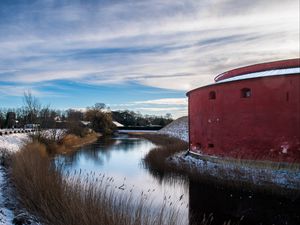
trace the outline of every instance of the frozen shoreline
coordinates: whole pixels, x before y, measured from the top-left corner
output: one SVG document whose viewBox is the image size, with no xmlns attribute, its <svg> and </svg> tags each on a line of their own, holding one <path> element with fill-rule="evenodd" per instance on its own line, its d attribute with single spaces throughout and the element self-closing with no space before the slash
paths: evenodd
<svg viewBox="0 0 300 225">
<path fill-rule="evenodd" d="M 0 136 L 0 189 L 0 225 L 28 224 L 35 225 L 41 225 L 34 216 L 30 215 L 26 210 L 20 207 L 15 196 L 12 196 L 13 191 L 12 186 L 7 176 L 8 176 L 7 168 L 3 164 L 7 158 L 9 154 L 14 153 L 20 150 L 26 143 L 30 141 L 30 137 L 28 133 L 13 133 L 9 134 Z M 51 137 L 55 134 L 57 139 L 65 133 L 65 132 L 61 130 L 56 130 L 59 132 L 54 132 L 47 130 L 42 132 L 42 135 Z"/>
<path fill-rule="evenodd" d="M 298 169 L 278 168 L 278 169 L 270 167 L 260 167 L 248 165 L 241 163 L 231 163 L 226 161 L 222 161 L 222 158 L 217 158 L 219 160 L 213 160 L 217 157 L 211 157 L 211 161 L 209 156 L 205 156 L 205 159 L 198 158 L 185 153 L 181 153 L 168 158 L 168 162 L 185 168 L 190 171 L 198 173 L 200 177 L 203 176 L 207 176 L 211 178 L 223 181 L 242 182 L 248 183 L 255 186 L 260 187 L 267 187 L 278 188 L 282 190 L 289 190 L 300 191 L 300 174 Z"/>
<path fill-rule="evenodd" d="M 2 164 L 1 166 L 0 164 L 0 225 L 10 225 L 14 224 L 13 221 L 15 217 L 15 214 L 11 207 L 8 207 L 9 203 L 8 202 L 7 190 L 5 189 L 9 188 L 7 182 L 6 171 Z M 24 133 L 19 133 L 15 134 L 11 134 L 3 136 L 0 136 L 0 150 L 1 164 L 3 163 L 2 160 L 4 160 L 4 154 L 11 153 L 15 152 L 20 150 L 25 143 L 29 140 L 29 138 L 28 134 Z"/>
<path fill-rule="evenodd" d="M 270 186 L 284 190 L 290 189 L 300 191 L 300 173 L 299 169 L 294 169 L 285 168 L 281 168 L 274 166 L 267 166 L 263 164 L 261 167 L 253 166 L 256 162 L 247 164 L 233 160 L 235 159 L 229 160 L 219 157 L 213 156 L 201 156 L 197 157 L 190 154 L 181 153 L 168 158 L 168 162 L 184 168 L 187 170 L 199 173 L 199 177 L 206 176 L 217 180 L 249 183 L 259 187 L 270 187 Z M 188 142 L 188 117 L 183 117 L 174 121 L 158 132 L 158 134 L 168 135 Z M 292 168 L 293 165 L 289 166 Z"/>
</svg>

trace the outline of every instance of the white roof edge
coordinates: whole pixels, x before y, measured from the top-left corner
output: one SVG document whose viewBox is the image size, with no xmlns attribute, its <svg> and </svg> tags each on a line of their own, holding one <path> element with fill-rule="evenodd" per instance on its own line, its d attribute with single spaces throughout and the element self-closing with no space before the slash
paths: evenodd
<svg viewBox="0 0 300 225">
<path fill-rule="evenodd" d="M 274 70 L 270 70 L 259 72 L 250 73 L 237 76 L 228 78 L 220 81 L 215 82 L 217 83 L 222 83 L 234 81 L 249 79 L 264 77 L 273 76 L 285 75 L 300 74 L 300 67 L 295 67 L 297 68 L 278 69 Z"/>
</svg>

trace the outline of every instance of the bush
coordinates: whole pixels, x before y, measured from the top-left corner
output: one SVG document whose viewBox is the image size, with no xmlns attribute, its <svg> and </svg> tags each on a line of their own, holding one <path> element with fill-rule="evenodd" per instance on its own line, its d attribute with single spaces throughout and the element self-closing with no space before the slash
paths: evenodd
<svg viewBox="0 0 300 225">
<path fill-rule="evenodd" d="M 113 124 L 112 119 L 111 113 L 109 112 L 102 111 L 102 109 L 99 109 L 95 107 L 87 110 L 86 115 L 86 119 L 91 122 L 91 127 L 94 131 L 99 132 L 100 132 L 104 135 L 111 135 L 116 128 L 117 127 Z"/>
<path fill-rule="evenodd" d="M 67 124 L 67 133 L 69 134 L 73 134 L 77 136 L 83 137 L 87 135 L 87 134 L 91 132 L 89 131 L 90 129 L 86 127 L 79 121 L 69 121 Z"/>
</svg>

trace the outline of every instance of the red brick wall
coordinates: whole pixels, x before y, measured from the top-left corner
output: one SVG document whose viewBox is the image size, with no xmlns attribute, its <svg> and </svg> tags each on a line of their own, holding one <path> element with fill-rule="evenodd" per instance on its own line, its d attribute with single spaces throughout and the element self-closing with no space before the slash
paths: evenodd
<svg viewBox="0 0 300 225">
<path fill-rule="evenodd" d="M 296 75 L 276 76 L 251 79 L 218 84 L 218 83 L 189 92 L 189 108 L 190 150 L 195 152 L 200 151 L 205 154 L 250 159 L 269 160 L 291 162 L 300 162 L 300 74 Z M 241 98 L 241 89 L 244 88 L 251 88 L 251 98 Z M 216 91 L 216 99 L 209 99 L 209 91 Z"/>
</svg>

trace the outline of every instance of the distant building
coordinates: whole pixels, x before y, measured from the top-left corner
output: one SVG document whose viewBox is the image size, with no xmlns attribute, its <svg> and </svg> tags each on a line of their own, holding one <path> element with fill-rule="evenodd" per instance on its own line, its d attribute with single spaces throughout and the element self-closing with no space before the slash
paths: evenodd
<svg viewBox="0 0 300 225">
<path fill-rule="evenodd" d="M 16 113 L 14 112 L 8 112 L 6 115 L 6 127 L 9 128 L 15 128 L 16 124 Z"/>
<path fill-rule="evenodd" d="M 190 152 L 194 154 L 202 154 L 246 159 L 263 160 L 283 161 L 288 162 L 300 162 L 300 59 L 294 59 L 258 64 L 232 70 L 221 74 L 215 78 L 216 83 L 195 89 L 187 93 L 189 100 L 189 138 Z"/>
</svg>

